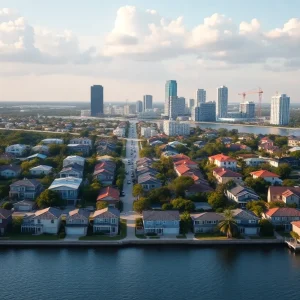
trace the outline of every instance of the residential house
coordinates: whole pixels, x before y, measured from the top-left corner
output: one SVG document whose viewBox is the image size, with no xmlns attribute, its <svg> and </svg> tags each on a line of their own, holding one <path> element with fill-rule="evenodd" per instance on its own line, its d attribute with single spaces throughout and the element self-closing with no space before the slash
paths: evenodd
<svg viewBox="0 0 300 300">
<path fill-rule="evenodd" d="M 300 146 L 295 146 L 297 147 L 294 147 L 290 149 L 289 148 L 289 152 L 291 152 L 300 151 Z"/>
<path fill-rule="evenodd" d="M 272 154 L 279 150 L 280 150 L 278 146 L 274 146 L 274 142 L 267 137 L 265 137 L 261 139 L 258 146 L 258 150 L 267 152 L 268 153 Z"/>
<path fill-rule="evenodd" d="M 89 225 L 89 222 L 90 212 L 84 209 L 78 208 L 80 209 L 75 209 L 69 212 L 66 217 L 66 221 L 65 230 L 67 235 L 85 236 L 87 234 L 87 230 Z"/>
<path fill-rule="evenodd" d="M 300 146 L 300 136 L 296 136 L 292 135 L 288 137 L 288 145 L 289 147 L 293 147 Z"/>
<path fill-rule="evenodd" d="M 267 170 L 258 170 L 260 171 L 251 172 L 250 175 L 255 179 L 261 178 L 268 182 L 272 185 L 280 185 L 282 184 L 282 180 L 278 177 L 280 176 Z"/>
<path fill-rule="evenodd" d="M 65 142 L 61 139 L 55 138 L 46 138 L 48 139 L 43 139 L 41 142 L 41 143 L 46 145 L 53 144 L 62 144 Z"/>
<path fill-rule="evenodd" d="M 32 160 L 37 159 L 43 160 L 47 158 L 48 157 L 44 154 L 38 153 L 31 155 L 25 158 L 21 159 L 23 161 L 28 161 Z"/>
<path fill-rule="evenodd" d="M 120 191 L 117 189 L 110 186 L 109 186 L 101 189 L 97 198 L 97 202 L 99 201 L 103 201 L 107 203 L 109 207 L 113 207 L 117 208 L 120 201 Z"/>
<path fill-rule="evenodd" d="M 153 176 L 157 176 L 155 175 L 159 174 L 159 172 L 153 168 L 146 166 L 141 166 L 139 167 L 138 167 L 136 171 L 136 175 L 138 176 L 142 175 L 146 173 L 152 174 Z"/>
<path fill-rule="evenodd" d="M 30 150 L 35 153 L 39 153 L 47 155 L 49 152 L 49 147 L 45 145 L 37 145 L 35 146 Z"/>
<path fill-rule="evenodd" d="M 300 212 L 298 209 L 285 207 L 275 207 L 277 208 L 272 208 L 265 212 L 264 214 L 264 218 L 268 219 L 275 227 L 276 228 L 280 227 L 279 228 L 283 227 L 285 231 L 290 231 L 292 228 L 291 222 L 300 220 Z"/>
<path fill-rule="evenodd" d="M 50 166 L 43 165 L 39 165 L 39 166 L 34 167 L 29 170 L 30 174 L 34 176 L 48 175 L 49 174 L 52 172 L 53 168 Z"/>
<path fill-rule="evenodd" d="M 95 166 L 93 176 L 97 178 L 97 180 L 103 184 L 104 185 L 112 185 L 115 176 L 116 166 L 115 162 L 109 161 L 105 161 L 99 163 Z"/>
<path fill-rule="evenodd" d="M 300 160 L 294 157 L 281 157 L 283 158 L 274 159 L 270 159 L 269 162 L 270 165 L 277 168 L 278 167 L 282 164 L 288 164 L 290 167 L 294 168 L 298 168 L 300 165 Z"/>
<path fill-rule="evenodd" d="M 221 137 L 217 139 L 218 142 L 219 140 L 219 142 L 224 144 L 225 145 L 229 145 L 232 143 L 233 139 L 230 137 Z"/>
<path fill-rule="evenodd" d="M 142 166 L 146 166 L 151 167 L 151 166 L 153 163 L 154 162 L 153 159 L 152 159 L 146 157 L 136 160 L 136 166 L 137 168 Z"/>
<path fill-rule="evenodd" d="M 1 208 L 0 209 L 0 236 L 5 234 L 10 228 L 10 227 L 12 224 L 12 211 Z"/>
<path fill-rule="evenodd" d="M 213 212 L 202 212 L 204 213 L 191 214 L 191 218 L 193 223 L 193 232 L 196 233 L 203 233 L 214 232 L 219 231 L 217 227 L 220 221 L 224 220 L 224 216 L 221 214 Z"/>
<path fill-rule="evenodd" d="M 82 178 L 69 177 L 65 177 L 67 178 L 58 178 L 54 180 L 48 189 L 51 190 L 58 192 L 62 199 L 65 200 L 67 205 L 76 205 L 76 204 L 78 200 L 79 192 L 79 188 L 82 182 Z"/>
<path fill-rule="evenodd" d="M 237 183 L 241 183 L 243 181 L 242 179 L 242 175 L 229 169 L 223 168 L 215 168 L 213 171 L 213 175 L 216 179 L 219 184 L 225 184 L 230 181 L 233 181 Z"/>
<path fill-rule="evenodd" d="M 154 210 L 150 211 L 143 211 L 142 214 L 143 221 L 144 231 L 145 234 L 150 233 L 155 233 L 158 235 L 175 235 L 175 236 L 179 234 L 180 226 L 180 218 L 179 211 L 172 210 L 168 211 L 157 211 Z"/>
<path fill-rule="evenodd" d="M 237 143 L 232 143 L 230 144 L 226 144 L 225 148 L 226 147 L 229 151 L 251 151 L 251 148 L 243 144 Z"/>
<path fill-rule="evenodd" d="M 120 213 L 117 209 L 110 207 L 105 208 L 100 210 L 97 210 L 93 213 L 91 217 L 93 221 L 93 232 L 96 233 L 104 233 L 113 236 L 117 235 L 119 230 Z"/>
<path fill-rule="evenodd" d="M 86 145 L 90 147 L 91 149 L 92 147 L 92 140 L 86 137 L 76 137 L 78 138 L 74 138 L 70 140 L 69 144 L 75 144 Z"/>
<path fill-rule="evenodd" d="M 190 169 L 195 170 L 199 168 L 197 163 L 189 159 L 184 159 L 180 160 L 177 160 L 174 164 L 175 169 L 177 166 L 184 165 L 188 167 Z"/>
<path fill-rule="evenodd" d="M 194 146 L 200 149 L 201 149 L 208 143 L 204 141 L 197 141 L 193 143 Z"/>
<path fill-rule="evenodd" d="M 203 179 L 198 183 L 196 183 L 189 187 L 185 192 L 185 196 L 188 197 L 196 196 L 196 195 L 204 193 L 209 193 L 214 191 L 210 186 L 208 182 L 207 181 Z"/>
<path fill-rule="evenodd" d="M 230 157 L 223 154 L 216 154 L 218 155 L 210 156 L 209 158 L 209 162 L 212 164 L 216 165 L 217 167 L 230 169 L 235 170 L 237 167 L 237 161 L 234 159 Z"/>
<path fill-rule="evenodd" d="M 98 141 L 97 144 L 96 150 L 98 155 L 110 155 L 115 153 L 116 149 L 116 144 L 106 141 Z"/>
<path fill-rule="evenodd" d="M 296 233 L 300 236 L 300 221 L 293 221 L 292 223 L 291 221 L 292 227 L 292 231 Z"/>
<path fill-rule="evenodd" d="M 5 150 L 6 153 L 9 153 L 14 155 L 18 157 L 19 157 L 25 154 L 28 149 L 29 148 L 25 145 L 21 144 L 15 144 L 13 145 L 7 146 Z"/>
<path fill-rule="evenodd" d="M 141 185 L 145 191 L 149 191 L 156 188 L 160 188 L 162 185 L 161 181 L 156 178 L 155 177 L 148 174 L 146 175 L 142 175 L 138 177 L 138 184 L 142 184 Z"/>
<path fill-rule="evenodd" d="M 295 187 L 275 186 L 270 186 L 268 190 L 268 202 L 277 201 L 281 201 L 288 205 L 295 204 L 299 207 L 300 205 L 300 187 Z"/>
<path fill-rule="evenodd" d="M 258 235 L 260 231 L 259 218 L 250 211 L 241 209 L 237 208 L 239 209 L 236 209 L 232 210 L 233 215 L 238 227 L 238 229 L 241 234 L 248 235 Z"/>
<path fill-rule="evenodd" d="M 24 199 L 29 200 L 33 200 L 43 191 L 43 187 L 41 183 L 38 180 L 34 179 L 30 179 L 24 178 L 23 180 L 19 180 L 11 184 L 10 187 L 9 197 L 12 198 L 20 199 L 20 200 Z"/>
<path fill-rule="evenodd" d="M 65 166 L 59 173 L 59 177 L 61 178 L 72 177 L 79 178 L 83 178 L 83 166 L 76 163 L 72 163 L 70 164 Z"/>
<path fill-rule="evenodd" d="M 81 157 L 82 156 L 72 155 L 74 156 L 69 156 L 64 159 L 63 162 L 63 167 L 67 166 L 74 163 L 78 164 L 84 167 L 85 162 L 85 158 Z"/>
<path fill-rule="evenodd" d="M 36 211 L 35 213 L 26 214 L 23 219 L 23 222 L 21 226 L 21 233 L 44 234 L 57 234 L 59 230 L 61 223 L 61 210 L 51 207 L 49 207 L 44 209 Z"/>
<path fill-rule="evenodd" d="M 89 145 L 81 144 L 69 144 L 67 146 L 68 148 L 68 152 L 71 153 L 75 154 L 76 153 L 81 153 L 85 156 L 88 156 L 90 151 L 90 147 Z"/>
<path fill-rule="evenodd" d="M 14 178 L 18 177 L 21 173 L 21 169 L 20 166 L 16 165 L 15 165 L 9 164 L 11 165 L 4 165 L 0 166 L 0 176 L 6 178 Z"/>
<path fill-rule="evenodd" d="M 226 195 L 228 199 L 233 201 L 237 203 L 241 208 L 245 208 L 247 203 L 254 200 L 258 200 L 260 198 L 259 195 L 256 194 L 254 190 L 248 187 L 238 185 L 233 188 L 226 191 Z"/>
<path fill-rule="evenodd" d="M 269 159 L 268 158 L 258 157 L 252 157 L 250 158 L 246 158 L 243 160 L 247 166 L 252 166 L 256 167 L 262 164 L 267 163 Z"/>
<path fill-rule="evenodd" d="M 29 212 L 33 210 L 35 208 L 36 204 L 34 201 L 22 200 L 13 204 L 14 210 L 14 211 L 19 212 Z"/>
</svg>

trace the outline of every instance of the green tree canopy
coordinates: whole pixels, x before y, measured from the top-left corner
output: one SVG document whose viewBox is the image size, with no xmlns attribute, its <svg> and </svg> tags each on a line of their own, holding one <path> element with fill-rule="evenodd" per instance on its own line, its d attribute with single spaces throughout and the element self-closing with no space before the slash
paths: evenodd
<svg viewBox="0 0 300 300">
<path fill-rule="evenodd" d="M 58 193 L 54 191 L 47 189 L 46 189 L 39 195 L 36 201 L 37 204 L 40 209 L 54 206 L 59 206 L 59 207 L 63 205 L 63 201 Z"/>
<path fill-rule="evenodd" d="M 108 207 L 108 203 L 105 201 L 97 201 L 96 206 L 97 210 L 100 210 L 105 208 Z"/>
<path fill-rule="evenodd" d="M 173 180 L 171 184 L 170 183 L 169 188 L 175 192 L 176 196 L 181 196 L 182 198 L 185 194 L 185 191 L 191 186 L 194 184 L 194 180 L 190 177 L 186 176 L 180 176 Z"/>
<path fill-rule="evenodd" d="M 176 209 L 180 211 L 181 212 L 191 212 L 195 210 L 195 205 L 191 200 L 187 200 L 182 198 L 178 198 L 171 201 L 171 206 L 172 204 L 173 209 Z"/>
<path fill-rule="evenodd" d="M 246 207 L 247 209 L 252 211 L 253 213 L 259 217 L 261 217 L 263 212 L 267 209 L 267 203 L 265 201 L 261 200 L 254 200 L 256 201 L 251 201 L 247 203 Z"/>
<path fill-rule="evenodd" d="M 135 197 L 140 197 L 144 195 L 144 190 L 141 184 L 135 184 L 133 187 L 132 195 Z"/>
<path fill-rule="evenodd" d="M 219 209 L 223 209 L 226 205 L 227 201 L 225 195 L 221 193 L 215 192 L 213 192 L 209 194 L 208 199 L 208 204 L 215 210 Z"/>
<path fill-rule="evenodd" d="M 223 233 L 226 234 L 227 238 L 231 238 L 237 233 L 238 229 L 236 222 L 233 217 L 233 214 L 231 210 L 225 210 L 224 213 L 224 217 L 225 219 L 221 221 L 218 225 L 219 230 Z"/>
<path fill-rule="evenodd" d="M 183 234 L 185 234 L 189 232 L 192 227 L 192 220 L 189 213 L 187 212 L 183 212 L 180 216 L 180 232 Z"/>
<path fill-rule="evenodd" d="M 137 213 L 142 213 L 142 211 L 150 209 L 150 203 L 148 199 L 146 198 L 140 198 L 140 199 L 136 201 L 133 203 L 133 207 L 134 211 L 139 212 Z"/>
<path fill-rule="evenodd" d="M 272 224 L 269 220 L 265 219 L 261 219 L 259 222 L 260 228 L 260 234 L 263 236 L 273 236 L 274 234 L 274 228 Z"/>
</svg>

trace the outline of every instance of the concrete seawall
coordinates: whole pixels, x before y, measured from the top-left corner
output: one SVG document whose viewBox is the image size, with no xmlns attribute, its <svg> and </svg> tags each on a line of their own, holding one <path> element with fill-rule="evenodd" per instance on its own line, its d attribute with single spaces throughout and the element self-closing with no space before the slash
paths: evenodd
<svg viewBox="0 0 300 300">
<path fill-rule="evenodd" d="M 46 248 L 55 247 L 55 248 L 62 247 L 86 247 L 90 248 L 95 247 L 105 247 L 109 246 L 124 247 L 147 246 L 148 245 L 175 245 L 204 246 L 217 246 L 234 245 L 238 246 L 251 245 L 285 245 L 285 241 L 281 240 L 260 239 L 256 240 L 177 240 L 143 239 L 138 240 L 131 240 L 109 241 L 66 241 L 63 240 L 53 241 L 18 240 L 4 240 L 0 241 L 0 247 L 48 247 Z"/>
</svg>

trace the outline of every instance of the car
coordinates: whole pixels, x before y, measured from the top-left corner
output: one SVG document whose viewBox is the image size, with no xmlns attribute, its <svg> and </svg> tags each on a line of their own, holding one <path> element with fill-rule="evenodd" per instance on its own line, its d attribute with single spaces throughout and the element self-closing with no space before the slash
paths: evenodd
<svg viewBox="0 0 300 300">
<path fill-rule="evenodd" d="M 124 197 L 125 195 L 124 191 L 123 193 L 122 191 L 120 194 L 120 197 Z"/>
<path fill-rule="evenodd" d="M 128 179 L 127 184 L 131 184 L 131 181 L 129 180 Z"/>
</svg>

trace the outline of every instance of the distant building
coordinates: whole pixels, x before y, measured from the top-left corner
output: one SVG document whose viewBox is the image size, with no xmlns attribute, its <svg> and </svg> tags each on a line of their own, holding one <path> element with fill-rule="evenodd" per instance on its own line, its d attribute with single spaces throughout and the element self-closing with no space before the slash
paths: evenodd
<svg viewBox="0 0 300 300">
<path fill-rule="evenodd" d="M 63 139 L 53 138 L 47 138 L 49 139 L 44 139 L 40 142 L 43 142 L 41 143 L 46 145 L 53 144 L 62 144 L 64 143 Z"/>
<path fill-rule="evenodd" d="M 132 104 L 127 104 L 125 105 L 124 106 L 124 115 L 132 115 L 136 113 L 136 105 Z"/>
<path fill-rule="evenodd" d="M 243 102 L 245 103 L 240 103 L 240 112 L 243 116 L 243 117 L 251 119 L 255 118 L 255 103 L 253 102 Z"/>
<path fill-rule="evenodd" d="M 143 110 L 143 102 L 139 100 L 136 102 L 136 112 L 137 114 L 142 112 Z"/>
<path fill-rule="evenodd" d="M 152 109 L 153 102 L 153 98 L 152 95 L 144 95 L 143 98 L 143 111 L 146 111 L 148 109 Z"/>
<path fill-rule="evenodd" d="M 183 97 L 177 97 L 173 99 L 173 97 L 171 97 L 170 106 L 169 116 L 170 120 L 176 120 L 176 118 L 180 115 L 186 114 L 185 113 L 185 98 Z"/>
<path fill-rule="evenodd" d="M 191 110 L 195 105 L 195 99 L 189 99 L 188 104 L 188 106 Z"/>
<path fill-rule="evenodd" d="M 81 110 L 81 117 L 87 117 L 91 116 L 91 110 Z"/>
<path fill-rule="evenodd" d="M 195 107 L 192 111 L 192 119 L 193 121 L 204 122 L 215 122 L 216 120 L 216 103 L 211 101 L 211 102 L 200 103 L 198 107 Z"/>
<path fill-rule="evenodd" d="M 174 121 L 173 121 L 168 120 L 164 121 L 164 133 L 169 136 L 185 135 L 189 135 L 190 133 L 190 128 L 189 124 L 185 123 L 182 123 Z"/>
<path fill-rule="evenodd" d="M 144 138 L 149 138 L 157 135 L 158 134 L 157 130 L 154 129 L 150 127 L 141 127 L 141 136 L 146 137 Z"/>
<path fill-rule="evenodd" d="M 206 90 L 202 89 L 197 89 L 196 94 L 196 106 L 199 106 L 200 103 L 205 103 L 206 101 Z"/>
<path fill-rule="evenodd" d="M 285 94 L 280 94 L 282 95 L 277 95 L 272 97 L 271 104 L 271 113 L 270 124 L 279 125 L 287 125 L 289 124 L 290 114 L 290 97 L 289 97 Z"/>
<path fill-rule="evenodd" d="M 217 98 L 216 115 L 217 118 L 225 118 L 227 117 L 228 107 L 228 89 L 226 86 L 222 86 L 218 88 Z"/>
<path fill-rule="evenodd" d="M 91 87 L 91 116 L 95 117 L 103 115 L 104 110 L 103 109 L 103 86 L 99 85 L 94 85 L 92 86 Z"/>
<path fill-rule="evenodd" d="M 170 80 L 166 82 L 165 87 L 165 97 L 164 114 L 167 116 L 171 115 L 170 114 L 170 102 L 176 98 L 177 98 L 177 82 L 174 80 Z"/>
<path fill-rule="evenodd" d="M 26 152 L 27 148 L 27 146 L 22 144 L 15 144 L 13 145 L 7 146 L 5 150 L 6 153 L 12 154 L 16 156 L 21 156 Z"/>
</svg>

